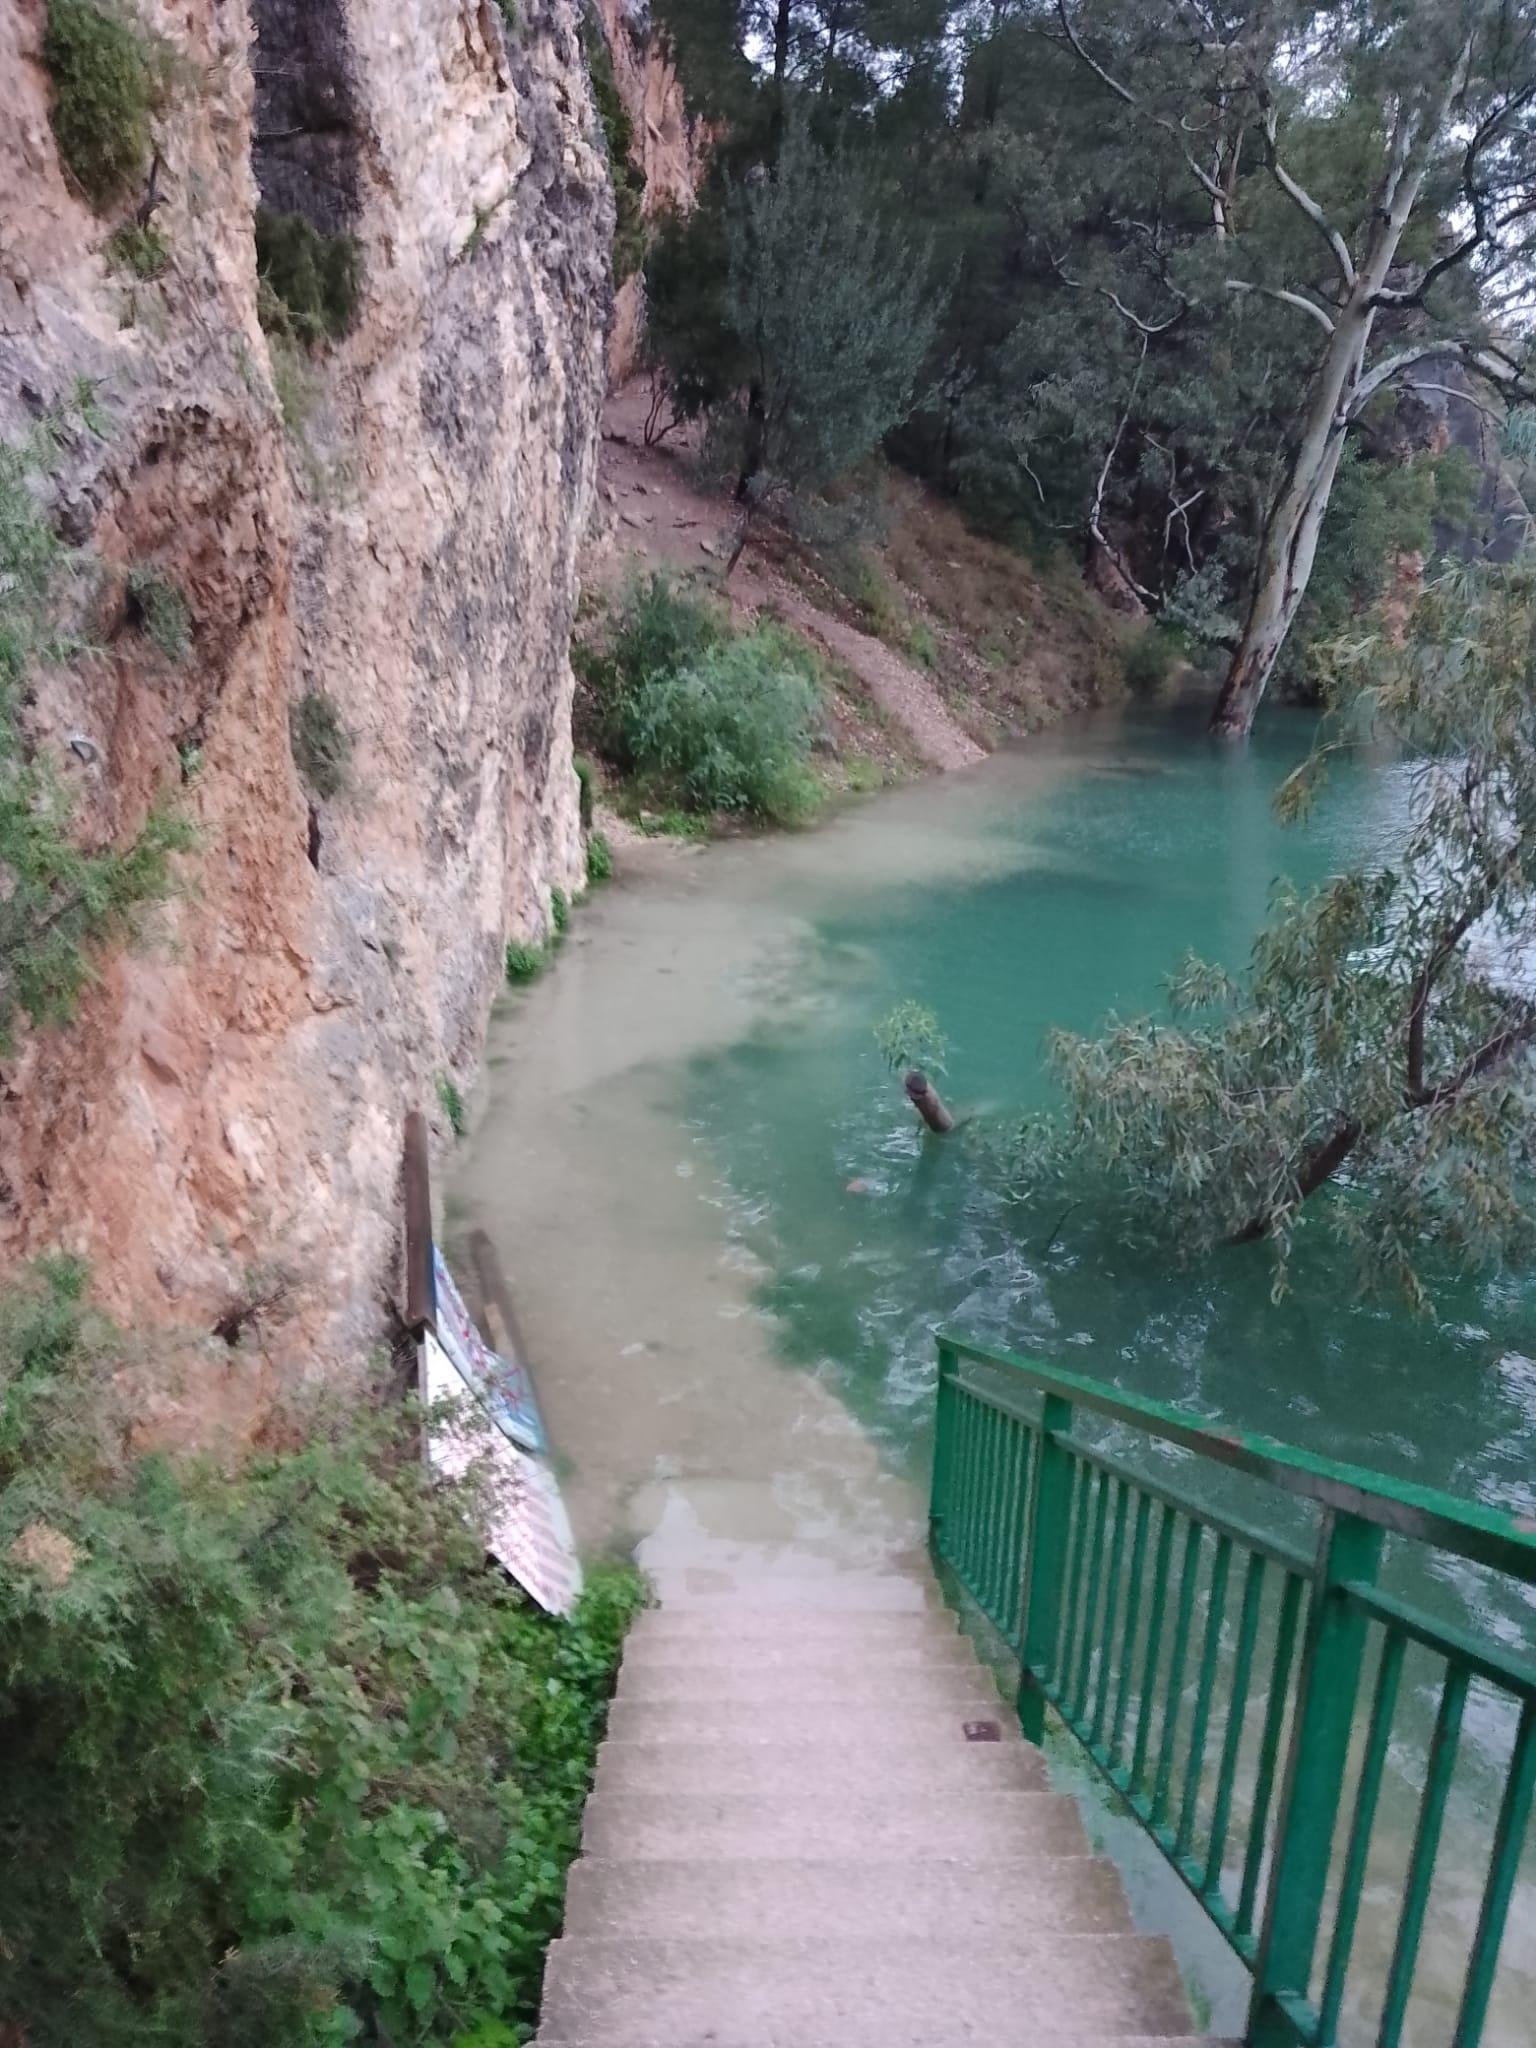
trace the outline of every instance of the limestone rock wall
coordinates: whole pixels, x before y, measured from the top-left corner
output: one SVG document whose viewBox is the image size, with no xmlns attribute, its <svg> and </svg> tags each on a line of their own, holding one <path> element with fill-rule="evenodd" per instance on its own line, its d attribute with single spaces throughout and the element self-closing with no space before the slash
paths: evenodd
<svg viewBox="0 0 1536 2048">
<path fill-rule="evenodd" d="M 613 61 L 615 80 L 634 128 L 634 153 L 646 175 L 644 209 L 647 219 L 671 210 L 686 212 L 692 208 L 706 169 L 710 138 L 707 125 L 690 115 L 666 39 L 653 28 L 638 0 L 598 0 L 598 12 Z M 638 364 L 644 329 L 644 279 L 637 275 L 626 280 L 616 294 L 608 351 L 609 381 L 615 390 L 632 376 Z"/>
<path fill-rule="evenodd" d="M 44 676 L 29 717 L 96 836 L 129 834 L 157 794 L 186 806 L 199 840 L 149 946 L 110 960 L 72 1027 L 28 1036 L 0 1066 L 0 1265 L 61 1244 L 89 1255 L 111 1304 L 137 1318 L 211 1324 L 243 1297 L 285 1283 L 289 1314 L 210 1398 L 247 1423 L 285 1372 L 352 1357 L 378 1334 L 396 1247 L 400 1124 L 407 1106 L 435 1107 L 436 1078 L 473 1072 L 507 937 L 544 931 L 552 887 L 578 888 L 583 865 L 569 739 L 569 637 L 604 382 L 612 204 L 570 0 L 520 0 L 510 27 L 494 0 L 255 0 L 155 0 L 142 13 L 177 49 L 176 97 L 160 123 L 159 225 L 172 264 L 151 284 L 120 274 L 103 252 L 111 227 L 75 192 L 54 148 L 41 52 L 45 0 L 9 0 L 0 24 L 0 431 L 13 440 L 85 375 L 111 423 L 104 439 L 80 429 L 59 451 L 49 486 L 60 527 L 108 568 L 86 599 L 98 656 Z M 258 322 L 253 219 L 260 179 L 272 203 L 350 227 L 363 249 L 363 307 L 353 332 L 313 361 L 271 348 Z M 327 800 L 306 789 L 290 750 L 290 708 L 312 687 L 330 694 L 354 743 L 346 790 Z M 181 586 L 193 618 L 190 656 L 172 669 L 135 629 L 119 573 L 146 564 Z"/>
</svg>

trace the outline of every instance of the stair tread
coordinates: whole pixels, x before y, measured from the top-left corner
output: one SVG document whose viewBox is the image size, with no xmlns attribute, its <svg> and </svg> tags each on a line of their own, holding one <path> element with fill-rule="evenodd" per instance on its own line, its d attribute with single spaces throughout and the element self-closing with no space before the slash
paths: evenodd
<svg viewBox="0 0 1536 2048">
<path fill-rule="evenodd" d="M 665 1606 L 649 1609 L 636 1618 L 626 1641 L 626 1653 L 636 1645 L 657 1642 L 760 1642 L 913 1643 L 962 1641 L 953 1611 L 930 1606 L 910 1611 L 834 1612 L 734 1606 L 725 1603 L 706 1608 Z"/>
<path fill-rule="evenodd" d="M 588 1801 L 583 1838 L 587 1852 L 643 1859 L 718 1854 L 723 1860 L 799 1858 L 845 1860 L 850 1842 L 876 1860 L 902 1854 L 967 1856 L 1082 1853 L 1087 1845 L 1080 1811 L 1071 1796 L 1044 1791 L 999 1790 L 990 1784 L 963 1803 L 950 1795 L 891 1799 L 886 1792 L 803 1795 L 663 1791 L 611 1792 L 600 1786 Z"/>
<path fill-rule="evenodd" d="M 809 2029 L 831 2032 L 878 2018 L 885 2024 L 888 2048 L 923 2045 L 937 2029 L 1006 2033 L 1071 2025 L 1085 2031 L 1188 2035 L 1191 2015 L 1171 1946 L 1162 1936 L 1036 1930 L 1008 1941 L 859 1937 L 644 1939 L 566 1936 L 551 1947 L 545 1982 L 545 2019 L 548 2030 L 631 2043 L 639 2025 L 680 2048 L 707 2041 L 715 2048 L 751 2043 L 767 2048 L 800 2048 Z"/>
<path fill-rule="evenodd" d="M 756 1700 L 652 1700 L 616 1699 L 608 1714 L 608 1732 L 616 1738 L 657 1743 L 682 1742 L 695 1746 L 712 1743 L 815 1742 L 835 1747 L 860 1746 L 877 1735 L 932 1742 L 936 1750 L 966 1743 L 966 1724 L 993 1722 L 1003 1743 L 1022 1742 L 1017 1723 L 996 1698 L 959 1693 L 948 1702 L 858 1701 L 847 1707 L 834 1700 L 782 1696 Z"/>
<path fill-rule="evenodd" d="M 709 1858 L 633 1861 L 617 1857 L 582 1857 L 571 1868 L 566 1901 L 567 1935 L 642 1936 L 652 1934 L 736 1936 L 866 1932 L 874 1928 L 889 1936 L 962 1938 L 992 1928 L 1007 1939 L 1024 1927 L 1105 1932 L 1131 1932 L 1128 1906 L 1118 1872 L 1103 1858 L 1080 1856 L 1022 1860 L 934 1859 L 923 1862 L 850 1860 L 723 1861 Z"/>
<path fill-rule="evenodd" d="M 716 1701 L 763 1707 L 789 1702 L 854 1707 L 894 1705 L 947 1705 L 955 1700 L 964 1703 L 987 1693 L 987 1680 L 977 1665 L 915 1663 L 894 1672 L 810 1669 L 785 1662 L 766 1679 L 761 1669 L 655 1667 L 627 1666 L 620 1672 L 616 1702 L 684 1702 L 703 1706 Z"/>
<path fill-rule="evenodd" d="M 793 1741 L 703 1743 L 647 1742 L 611 1738 L 599 1748 L 595 1783 L 600 1792 L 772 1792 L 806 1796 L 860 1792 L 904 1800 L 942 1793 L 953 1799 L 990 1797 L 993 1789 L 1047 1790 L 1048 1780 L 1042 1754 L 1019 1742 L 963 1742 L 938 1748 L 932 1743 L 875 1739 L 859 1746 Z"/>
</svg>

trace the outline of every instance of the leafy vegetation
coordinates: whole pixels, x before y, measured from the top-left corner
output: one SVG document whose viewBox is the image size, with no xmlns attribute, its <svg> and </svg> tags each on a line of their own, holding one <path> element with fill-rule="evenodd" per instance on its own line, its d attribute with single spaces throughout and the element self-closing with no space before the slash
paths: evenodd
<svg viewBox="0 0 1536 2048">
<path fill-rule="evenodd" d="M 170 251 L 165 239 L 153 225 L 134 222 L 118 228 L 109 238 L 106 246 L 108 259 L 118 267 L 145 281 L 150 281 L 160 276 L 169 263 Z"/>
<path fill-rule="evenodd" d="M 587 842 L 586 865 L 588 883 L 595 884 L 610 880 L 614 872 L 614 859 L 610 845 L 605 835 L 600 831 L 593 831 Z"/>
<path fill-rule="evenodd" d="M 1326 1192 L 1326 1228 L 1354 1250 L 1363 1283 L 1390 1283 L 1424 1304 L 1423 1263 L 1448 1255 L 1459 1268 L 1529 1262 L 1536 1254 L 1536 1010 L 1523 969 L 1536 934 L 1536 568 L 1526 561 L 1505 570 L 1450 573 L 1424 591 L 1402 637 L 1358 639 L 1335 650 L 1334 699 L 1340 730 L 1286 791 L 1289 808 L 1300 809 L 1334 746 L 1362 737 L 1403 750 L 1411 800 L 1404 840 L 1387 863 L 1346 872 L 1308 896 L 1281 887 L 1243 978 L 1190 959 L 1172 983 L 1173 1018 L 1118 1021 L 1099 1039 L 1057 1034 L 1053 1056 L 1068 1099 L 1063 1123 L 1026 1134 L 1029 1176 L 1066 1173 L 1121 1191 L 1142 1223 L 1200 1254 L 1225 1243 L 1269 1239 L 1283 1277 L 1303 1207 Z"/>
<path fill-rule="evenodd" d="M 451 1129 L 456 1137 L 464 1136 L 468 1126 L 467 1109 L 461 1093 L 451 1076 L 439 1075 L 436 1085 L 438 1100 Z"/>
<path fill-rule="evenodd" d="M 89 387 L 80 387 L 71 406 L 53 409 L 26 446 L 0 444 L 0 1049 L 9 1048 L 20 1020 L 43 1026 L 68 1020 L 104 949 L 140 933 L 146 911 L 171 893 L 173 854 L 191 844 L 190 827 L 164 807 L 154 807 L 134 838 L 123 846 L 83 844 L 75 828 L 70 794 L 47 755 L 34 746 L 22 727 L 22 705 L 38 668 L 77 652 L 64 628 L 67 583 L 83 566 L 64 546 L 40 509 L 43 475 L 64 435 L 105 430 Z"/>
<path fill-rule="evenodd" d="M 362 283 L 361 249 L 356 237 L 344 232 L 326 233 L 315 227 L 304 215 L 257 208 L 255 228 L 259 285 L 258 311 L 264 329 L 305 347 L 346 336 L 355 323 L 360 303 Z"/>
<path fill-rule="evenodd" d="M 694 815 L 733 811 L 786 824 L 802 821 L 817 806 L 821 789 L 807 766 L 821 715 L 818 670 L 810 651 L 784 629 L 766 621 L 739 633 L 720 603 L 657 572 L 629 587 L 600 640 L 576 649 L 581 691 L 577 715 L 589 744 L 635 780 L 646 805 L 674 806 Z"/>
<path fill-rule="evenodd" d="M 146 174 L 150 163 L 152 117 L 163 106 L 170 82 L 169 49 L 120 7 L 97 0 L 48 0 L 42 55 L 52 84 L 51 123 L 62 160 L 95 206 L 105 207 Z"/>
<path fill-rule="evenodd" d="M 933 1074 L 946 1072 L 948 1045 L 937 1018 L 931 1010 L 908 998 L 898 1004 L 875 1030 L 874 1037 L 883 1059 L 891 1072 L 902 1073 L 915 1068 Z"/>
<path fill-rule="evenodd" d="M 311 688 L 290 709 L 290 741 L 294 760 L 316 795 L 326 799 L 338 796 L 347 788 L 353 741 L 332 698 L 323 689 Z"/>
<path fill-rule="evenodd" d="M 544 948 L 515 941 L 509 943 L 505 951 L 504 968 L 507 981 L 514 986 L 529 984 L 539 976 L 548 962 Z"/>
<path fill-rule="evenodd" d="M 1536 148 L 1536 8 L 1376 0 L 1348 9 L 1299 0 L 1215 12 L 1194 0 L 1031 0 L 978 12 L 956 0 L 896 10 L 865 0 L 661 0 L 661 17 L 700 112 L 724 125 L 699 209 L 659 227 L 647 258 L 647 296 L 658 379 L 651 431 L 701 413 L 733 430 L 745 502 L 783 482 L 812 493 L 834 472 L 844 489 L 877 447 L 959 502 L 988 534 L 1035 548 L 1064 533 L 1117 587 L 1226 667 L 1220 729 L 1243 732 L 1266 688 L 1315 689 L 1311 652 L 1392 591 L 1399 557 L 1485 536 L 1490 520 L 1466 499 L 1425 511 L 1447 413 L 1532 396 L 1527 278 L 1536 235 L 1528 194 Z"/>
<path fill-rule="evenodd" d="M 564 891 L 556 888 L 551 891 L 551 918 L 553 941 L 557 944 L 565 937 L 569 929 L 571 910 L 570 901 Z"/>
<path fill-rule="evenodd" d="M 8 1767 L 0 1776 L 0 1838 L 7 1844 L 6 1943 L 0 1970 L 7 2019 L 36 2048 L 225 2042 L 247 2048 L 334 2048 L 361 2037 L 415 2044 L 521 2037 L 536 2013 L 543 1949 L 553 1935 L 623 1633 L 643 1594 L 633 1572 L 599 1571 L 570 1623 L 542 1617 L 486 1561 L 475 1525 L 476 1487 L 434 1481 L 417 1454 L 417 1419 L 397 1407 L 305 1422 L 298 1451 L 257 1453 L 242 1471 L 135 1453 L 120 1378 L 142 1353 L 88 1308 L 80 1266 L 56 1259 L 0 1298 L 0 1721 Z"/>
</svg>

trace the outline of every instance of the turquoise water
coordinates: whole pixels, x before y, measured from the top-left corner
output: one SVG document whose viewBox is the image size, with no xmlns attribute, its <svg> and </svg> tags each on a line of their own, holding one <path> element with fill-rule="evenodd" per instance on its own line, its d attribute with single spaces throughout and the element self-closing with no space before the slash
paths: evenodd
<svg viewBox="0 0 1536 2048">
<path fill-rule="evenodd" d="M 1166 716 L 1105 733 L 1101 760 L 1086 746 L 1056 784 L 985 812 L 997 870 L 912 889 L 900 884 L 821 907 L 787 1022 L 766 1015 L 750 1038 L 696 1060 L 681 1079 L 679 1104 L 738 1196 L 785 1354 L 828 1375 L 893 1457 L 922 1470 L 930 1426 L 934 1327 L 941 1323 L 1303 1445 L 1523 1510 L 1536 1506 L 1536 1389 L 1530 1284 L 1506 1279 L 1446 1286 L 1438 1322 L 1409 1315 L 1395 1301 L 1355 1301 L 1351 1274 L 1318 1228 L 1305 1234 L 1288 1299 L 1271 1302 L 1272 1261 L 1262 1245 L 1223 1251 L 1195 1265 L 1109 1239 L 1091 1212 L 1009 1206 L 986 1156 L 989 1132 L 1052 1099 L 1043 1046 L 1052 1027 L 1091 1030 L 1110 1012 L 1156 1008 L 1166 975 L 1186 950 L 1240 965 L 1279 873 L 1305 884 L 1391 843 L 1403 796 L 1394 771 L 1357 764 L 1337 774 L 1305 826 L 1278 825 L 1270 798 L 1310 743 L 1306 724 L 1279 718 L 1242 754 L 1209 746 L 1194 726 Z M 934 1009 L 951 1040 L 946 1095 L 977 1122 L 950 1142 L 923 1138 L 873 1044 L 872 1025 L 907 995 Z"/>
</svg>

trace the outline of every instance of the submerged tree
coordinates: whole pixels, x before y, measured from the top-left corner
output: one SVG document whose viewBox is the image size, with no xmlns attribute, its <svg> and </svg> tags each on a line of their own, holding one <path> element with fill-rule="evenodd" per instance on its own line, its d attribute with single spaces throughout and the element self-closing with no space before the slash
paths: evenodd
<svg viewBox="0 0 1536 2048">
<path fill-rule="evenodd" d="M 1431 1246 L 1485 1266 L 1536 1257 L 1536 568 L 1520 564 L 1505 571 L 1458 572 L 1426 590 L 1400 642 L 1340 649 L 1341 707 L 1352 727 L 1401 746 L 1411 797 L 1405 841 L 1389 865 L 1342 875 L 1307 897 L 1282 889 L 1241 980 L 1191 959 L 1172 984 L 1174 1021 L 1119 1021 L 1097 1040 L 1059 1033 L 1051 1051 L 1069 1103 L 1064 1124 L 1033 1138 L 1033 1164 L 1090 1170 L 1131 1191 L 1192 1251 L 1270 1237 L 1283 1270 L 1299 1211 L 1323 1189 L 1334 1189 L 1328 1223 L 1355 1249 L 1366 1281 L 1391 1280 L 1422 1300 L 1419 1262 Z M 1288 785 L 1282 801 L 1300 805 L 1326 758 L 1320 755 Z"/>
<path fill-rule="evenodd" d="M 1304 598 L 1348 432 L 1384 388 L 1431 361 L 1456 364 L 1499 387 L 1527 390 L 1524 327 L 1536 241 L 1536 8 L 1526 0 L 1366 0 L 1348 9 L 1292 0 L 1053 0 L 1040 23 L 1097 82 L 1103 97 L 1180 165 L 1190 197 L 1204 208 L 1215 265 L 1206 288 L 1268 301 L 1315 338 L 1295 391 L 1284 464 L 1265 513 L 1242 626 L 1212 724 L 1222 734 L 1246 734 Z M 1162 312 L 1118 305 L 1144 357 L 1150 337 L 1188 313 L 1196 286 L 1165 266 Z M 1141 224 L 1144 239 L 1157 240 L 1157 217 Z M 1305 228 L 1305 254 L 1290 230 Z"/>
</svg>

